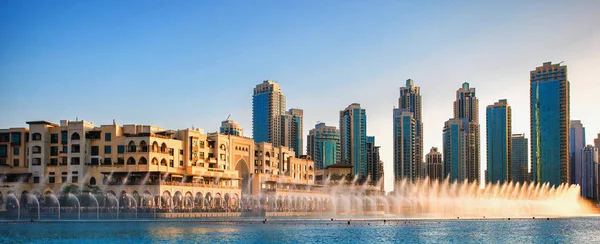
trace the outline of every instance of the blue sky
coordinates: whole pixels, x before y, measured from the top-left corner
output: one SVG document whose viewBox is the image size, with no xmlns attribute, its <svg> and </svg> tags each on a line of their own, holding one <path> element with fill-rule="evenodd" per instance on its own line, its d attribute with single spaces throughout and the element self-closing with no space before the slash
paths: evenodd
<svg viewBox="0 0 600 244">
<path fill-rule="evenodd" d="M 154 124 L 173 129 L 195 126 L 213 132 L 229 114 L 251 135 L 251 96 L 253 87 L 265 79 L 278 80 L 287 98 L 287 106 L 305 109 L 305 135 L 318 120 L 337 126 L 339 110 L 356 101 L 367 110 L 369 135 L 376 136 L 389 178 L 392 167 L 392 110 L 398 99 L 398 88 L 410 77 L 421 87 L 424 105 L 424 130 L 426 151 L 432 146 L 440 147 L 443 122 L 452 116 L 452 102 L 462 82 L 467 81 L 476 88 L 480 99 L 480 125 L 485 128 L 485 106 L 505 97 L 513 109 L 513 133 L 529 133 L 529 87 L 528 72 L 546 61 L 565 62 L 569 67 L 571 86 L 571 118 L 583 120 L 589 144 L 600 130 L 600 117 L 594 108 L 600 85 L 597 65 L 600 61 L 600 1 L 497 1 L 325 1 L 0 1 L 0 84 L 4 92 L 0 99 L 0 128 L 25 126 L 25 121 L 38 120 L 83 119 L 97 124 L 120 123 Z M 481 158 L 485 159 L 485 129 L 482 130 Z"/>
</svg>

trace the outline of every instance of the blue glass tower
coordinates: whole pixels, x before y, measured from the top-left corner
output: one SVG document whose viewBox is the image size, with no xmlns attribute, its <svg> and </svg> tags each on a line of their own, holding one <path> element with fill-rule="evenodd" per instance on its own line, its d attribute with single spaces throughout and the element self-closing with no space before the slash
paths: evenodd
<svg viewBox="0 0 600 244">
<path fill-rule="evenodd" d="M 394 110 L 394 165 L 400 165 L 411 164 L 405 169 L 410 171 L 395 174 L 397 180 L 407 177 L 414 181 L 424 176 L 422 168 L 423 154 L 423 133 L 422 112 L 420 88 L 414 85 L 414 81 L 411 79 L 407 79 L 405 87 L 400 87 L 400 96 L 398 100 L 398 111 Z M 411 114 L 414 121 L 414 131 L 409 133 L 402 132 L 402 129 L 396 129 L 399 126 L 397 116 L 407 116 Z M 401 115 L 405 112 L 410 114 Z M 403 166 L 399 166 L 399 169 L 405 167 Z M 407 118 L 403 118 L 406 120 L 411 120 Z M 411 140 L 409 142 L 404 140 Z M 404 136 L 410 136 L 407 138 Z M 410 160 L 410 163 L 407 160 Z"/>
<path fill-rule="evenodd" d="M 548 62 L 530 72 L 530 90 L 531 126 L 531 148 L 532 180 L 535 182 L 549 183 L 554 186 L 570 182 L 569 155 L 570 142 L 569 137 L 570 108 L 569 95 L 569 82 L 567 78 L 567 66 L 559 64 L 554 64 Z"/>
<path fill-rule="evenodd" d="M 366 179 L 368 173 L 367 170 L 367 161 L 366 144 L 367 140 L 366 131 L 366 111 L 360 107 L 359 103 L 353 103 L 344 110 L 340 111 L 340 127 L 341 149 L 341 156 L 342 162 L 353 166 L 353 173 L 359 177 L 359 179 Z"/>
<path fill-rule="evenodd" d="M 524 134 L 512 134 L 511 159 L 511 177 L 514 182 L 524 183 L 529 181 L 529 167 L 528 140 Z"/>
<path fill-rule="evenodd" d="M 469 137 L 469 121 L 465 118 L 457 118 L 446 121 L 443 131 L 443 169 L 444 179 L 448 178 L 452 181 L 462 182 L 469 179 L 468 168 L 468 153 L 467 149 Z"/>
<path fill-rule="evenodd" d="M 420 171 L 418 172 L 415 168 L 420 167 L 421 163 L 415 155 L 416 152 L 415 147 L 417 125 L 413 113 L 404 109 L 393 109 L 394 141 L 394 176 L 396 181 L 399 181 L 403 179 L 414 181 L 421 177 Z"/>
<path fill-rule="evenodd" d="M 259 84 L 254 88 L 252 108 L 253 118 L 253 126 L 252 128 L 253 138 L 257 143 L 262 142 L 270 142 L 276 147 L 281 146 L 282 142 L 281 120 L 282 116 L 285 112 L 286 100 L 277 82 L 266 80 Z"/>
<path fill-rule="evenodd" d="M 487 131 L 486 135 L 487 143 L 487 160 L 486 183 L 503 183 L 512 181 L 512 173 L 511 169 L 512 163 L 511 153 L 512 147 L 511 116 L 511 109 L 506 100 L 500 100 L 500 101 L 486 107 L 486 119 Z"/>
<path fill-rule="evenodd" d="M 332 126 L 326 126 L 325 123 L 320 123 L 315 126 L 315 128 L 310 130 L 307 139 L 307 154 L 311 156 L 315 164 L 315 168 L 319 169 L 323 169 L 330 165 L 332 165 L 341 161 L 340 154 L 340 134 L 336 127 Z"/>
</svg>

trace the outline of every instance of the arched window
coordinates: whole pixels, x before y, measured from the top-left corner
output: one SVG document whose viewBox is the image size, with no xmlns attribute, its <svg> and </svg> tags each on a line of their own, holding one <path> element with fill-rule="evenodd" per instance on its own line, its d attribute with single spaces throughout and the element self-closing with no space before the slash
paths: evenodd
<svg viewBox="0 0 600 244">
<path fill-rule="evenodd" d="M 147 159 L 145 157 L 141 157 L 138 163 L 138 164 L 142 165 L 146 165 L 147 163 Z"/>
<path fill-rule="evenodd" d="M 168 151 L 168 149 L 166 143 L 162 143 L 161 148 L 161 153 L 167 153 Z"/>
<path fill-rule="evenodd" d="M 42 136 L 41 135 L 40 133 L 35 133 L 33 134 L 32 135 L 32 141 L 40 141 Z"/>
<path fill-rule="evenodd" d="M 140 143 L 140 146 L 141 152 L 148 152 L 148 148 L 147 144 L 143 139 Z"/>
<path fill-rule="evenodd" d="M 167 166 L 167 162 L 166 159 L 163 158 L 161 161 L 161 166 Z"/>
<path fill-rule="evenodd" d="M 127 165 L 135 165 L 136 163 L 135 164 L 135 159 L 133 157 L 129 157 L 127 161 Z"/>
<path fill-rule="evenodd" d="M 151 162 L 153 166 L 154 165 L 158 165 L 158 159 L 157 158 L 153 158 Z"/>
<path fill-rule="evenodd" d="M 96 185 L 96 181 L 95 177 L 91 177 L 90 180 L 89 184 L 92 185 Z"/>
<path fill-rule="evenodd" d="M 76 132 L 71 135 L 71 140 L 80 140 L 80 135 Z"/>
<path fill-rule="evenodd" d="M 128 152 L 136 152 L 136 146 L 135 142 L 131 141 L 128 144 Z"/>
</svg>

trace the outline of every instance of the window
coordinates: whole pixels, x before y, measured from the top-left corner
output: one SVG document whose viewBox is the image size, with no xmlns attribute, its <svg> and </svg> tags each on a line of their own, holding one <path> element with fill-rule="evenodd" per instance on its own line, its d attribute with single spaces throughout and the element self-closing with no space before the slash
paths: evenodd
<svg viewBox="0 0 600 244">
<path fill-rule="evenodd" d="M 96 185 L 96 181 L 95 177 L 91 177 L 90 179 L 90 183 L 88 184 L 92 185 Z"/>
<path fill-rule="evenodd" d="M 78 183 L 78 176 L 72 176 L 72 183 Z"/>
<path fill-rule="evenodd" d="M 66 176 L 62 176 L 61 178 L 61 182 L 64 183 L 68 182 L 67 181 L 67 177 Z"/>
<path fill-rule="evenodd" d="M 61 160 L 60 165 L 67 165 L 67 157 L 62 157 Z"/>
<path fill-rule="evenodd" d="M 7 145 L 0 145 L 0 157 L 6 157 L 7 155 Z"/>
<path fill-rule="evenodd" d="M 32 141 L 40 141 L 42 137 L 40 133 L 36 133 L 32 134 Z"/>
<path fill-rule="evenodd" d="M 51 134 L 51 138 L 50 143 L 58 143 L 58 134 Z"/>
<path fill-rule="evenodd" d="M 174 156 L 174 149 L 173 148 L 169 148 L 169 154 L 170 156 Z"/>
<path fill-rule="evenodd" d="M 91 149 L 91 155 L 94 156 L 98 156 L 99 154 L 99 146 L 92 146 Z"/>
<path fill-rule="evenodd" d="M 112 147 L 110 146 L 105 146 L 104 149 L 104 153 L 107 154 L 111 154 L 111 151 Z"/>
<path fill-rule="evenodd" d="M 169 165 L 170 167 L 174 167 L 174 160 L 170 160 Z"/>
<path fill-rule="evenodd" d="M 124 158 L 120 157 L 119 159 L 118 157 L 117 164 L 123 165 L 124 163 Z"/>
<path fill-rule="evenodd" d="M 199 147 L 202 148 L 206 147 L 205 146 L 205 142 L 204 141 L 200 141 L 199 143 Z"/>
<path fill-rule="evenodd" d="M 119 145 L 118 148 L 118 154 L 123 154 L 125 151 L 125 146 L 123 145 Z"/>
<path fill-rule="evenodd" d="M 199 154 L 199 158 L 202 159 L 204 159 L 204 152 L 200 152 Z"/>
<path fill-rule="evenodd" d="M 49 177 L 49 182 L 50 184 L 54 184 L 55 182 L 55 177 L 51 176 L 53 177 Z"/>
<path fill-rule="evenodd" d="M 32 161 L 32 165 L 37 166 L 41 165 L 41 158 L 33 158 Z"/>
<path fill-rule="evenodd" d="M 111 142 L 111 133 L 105 133 L 105 141 L 109 142 L 110 140 Z"/>
<path fill-rule="evenodd" d="M 58 159 L 56 158 L 50 158 L 50 161 L 48 165 L 57 165 L 58 163 Z"/>
<path fill-rule="evenodd" d="M 71 153 L 79 153 L 80 151 L 80 145 L 78 144 L 74 144 L 72 145 L 71 146 Z"/>
<path fill-rule="evenodd" d="M 179 161 L 179 166 L 182 167 L 183 167 L 183 163 L 184 164 L 182 160 Z"/>
<path fill-rule="evenodd" d="M 18 147 L 14 147 L 13 150 L 13 155 L 16 156 L 20 155 L 20 148 Z"/>
<path fill-rule="evenodd" d="M 63 144 L 67 144 L 68 142 L 68 140 L 67 131 L 61 131 L 61 143 Z"/>
<path fill-rule="evenodd" d="M 18 167 L 19 165 L 19 159 L 13 159 L 13 166 Z"/>
<path fill-rule="evenodd" d="M 80 165 L 80 158 L 78 157 L 72 157 L 71 160 L 71 165 Z"/>
<path fill-rule="evenodd" d="M 71 140 L 80 140 L 80 135 L 76 132 L 71 135 Z"/>
<path fill-rule="evenodd" d="M 21 140 L 21 133 L 19 132 L 14 132 L 12 133 L 11 134 L 11 144 L 20 144 Z"/>
<path fill-rule="evenodd" d="M 34 177 L 33 179 L 33 183 L 39 183 L 39 179 L 41 178 L 38 177 Z"/>
<path fill-rule="evenodd" d="M 99 159 L 97 158 L 91 158 L 90 163 L 90 165 L 99 165 Z"/>
<path fill-rule="evenodd" d="M 106 165 L 111 165 L 112 163 L 112 159 L 110 158 L 106 158 L 103 160 L 103 164 Z"/>
<path fill-rule="evenodd" d="M 67 153 L 68 151 L 68 146 L 63 146 L 61 152 L 62 153 Z"/>
<path fill-rule="evenodd" d="M 52 146 L 50 152 L 50 156 L 58 156 L 58 146 Z"/>
<path fill-rule="evenodd" d="M 179 151 L 181 156 L 182 155 L 184 154 L 184 150 L 180 149 Z"/>
<path fill-rule="evenodd" d="M 32 153 L 37 154 L 41 153 L 41 147 L 39 146 L 33 146 L 32 149 Z"/>
</svg>

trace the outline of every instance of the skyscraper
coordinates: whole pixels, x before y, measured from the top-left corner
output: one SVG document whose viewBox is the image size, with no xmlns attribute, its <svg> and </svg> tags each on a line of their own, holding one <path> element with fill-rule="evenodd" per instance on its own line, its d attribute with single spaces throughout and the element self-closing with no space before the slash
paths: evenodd
<svg viewBox="0 0 600 244">
<path fill-rule="evenodd" d="M 598 199 L 598 184 L 598 165 L 599 161 L 598 148 L 592 145 L 588 145 L 582 149 L 581 154 L 582 163 L 581 168 L 581 193 L 582 197 L 591 198 Z"/>
<path fill-rule="evenodd" d="M 570 120 L 570 129 L 569 133 L 570 139 L 570 156 L 569 160 L 570 166 L 570 184 L 575 184 L 582 185 L 583 183 L 582 174 L 583 170 L 582 165 L 582 151 L 586 145 L 585 140 L 585 129 L 582 124 L 580 120 Z"/>
<path fill-rule="evenodd" d="M 595 140 L 594 138 L 594 143 L 595 147 L 599 149 L 600 151 L 600 132 Z"/>
<path fill-rule="evenodd" d="M 366 113 L 365 109 L 362 109 L 358 103 L 353 103 L 340 112 L 340 121 L 341 156 L 342 162 L 353 166 L 353 173 L 361 179 L 366 179 L 367 173 L 367 162 L 366 143 L 367 139 L 366 132 Z"/>
<path fill-rule="evenodd" d="M 270 80 L 265 80 L 254 88 L 252 109 L 253 117 L 253 126 L 252 130 L 253 134 L 253 138 L 257 143 L 264 142 L 270 142 L 275 147 L 281 146 L 282 137 L 281 124 L 282 115 L 284 114 L 286 106 L 286 99 L 281 90 L 278 83 Z"/>
<path fill-rule="evenodd" d="M 512 134 L 511 159 L 511 171 L 512 181 L 522 183 L 529 181 L 529 168 L 528 140 L 524 134 Z"/>
<path fill-rule="evenodd" d="M 282 135 L 281 140 L 281 145 L 291 148 L 295 153 L 295 157 L 299 157 L 303 152 L 303 109 L 291 109 L 282 115 L 281 122 L 281 129 Z"/>
<path fill-rule="evenodd" d="M 432 147 L 429 152 L 426 156 L 425 171 L 425 175 L 432 181 L 440 181 L 444 180 L 442 168 L 443 168 L 442 153 L 438 152 L 438 148 L 434 147 Z"/>
<path fill-rule="evenodd" d="M 310 130 L 307 139 L 307 154 L 311 156 L 317 169 L 323 169 L 330 165 L 332 165 L 341 161 L 340 142 L 340 131 L 334 126 L 328 126 L 324 123 L 318 123 L 315 128 Z"/>
<path fill-rule="evenodd" d="M 398 100 L 398 108 L 406 111 L 411 112 L 415 122 L 414 142 L 412 146 L 413 148 L 413 155 L 415 162 L 414 169 L 413 169 L 417 179 L 423 176 L 421 167 L 421 163 L 423 160 L 423 133 L 422 110 L 422 100 L 420 92 L 420 87 L 414 86 L 414 82 L 411 78 L 406 81 L 405 87 L 400 87 L 400 96 Z M 394 138 L 398 138 L 396 135 Z M 401 155 L 395 155 L 399 157 Z"/>
<path fill-rule="evenodd" d="M 393 115 L 394 123 L 393 121 L 394 149 L 394 175 L 396 182 L 405 179 L 415 181 L 421 177 L 421 173 L 418 173 L 417 168 L 421 168 L 422 161 L 415 157 L 416 127 L 416 121 L 413 113 L 405 109 L 393 109 Z"/>
<path fill-rule="evenodd" d="M 511 108 L 508 104 L 506 99 L 502 99 L 492 105 L 488 105 L 486 109 L 486 122 L 487 128 L 486 132 L 487 150 L 487 159 L 486 182 L 494 184 L 498 182 L 503 183 L 512 181 L 512 163 L 511 152 L 512 148 L 511 119 Z"/>
<path fill-rule="evenodd" d="M 367 139 L 366 147 L 367 157 L 367 171 L 371 181 L 375 183 L 379 181 L 382 175 L 382 173 L 380 170 L 380 156 L 379 151 L 380 147 L 375 145 L 375 137 L 371 136 L 368 136 Z"/>
<path fill-rule="evenodd" d="M 570 113 L 569 90 L 569 82 L 567 78 L 567 65 L 555 64 L 547 62 L 541 66 L 530 72 L 530 84 L 531 148 L 532 180 L 535 182 L 547 182 L 554 186 L 570 182 L 569 152 L 570 146 L 569 127 Z"/>
<path fill-rule="evenodd" d="M 454 119 L 466 119 L 467 123 L 464 127 L 466 135 L 466 139 L 464 148 L 466 157 L 466 178 L 471 182 L 480 182 L 480 138 L 478 108 L 478 100 L 476 96 L 476 89 L 470 87 L 469 83 L 465 82 L 460 89 L 457 90 L 456 95 L 456 100 L 454 103 Z"/>
<path fill-rule="evenodd" d="M 444 179 L 448 178 L 452 181 L 462 182 L 466 179 L 472 181 L 469 177 L 470 166 L 468 163 L 468 150 L 467 150 L 469 138 L 469 121 L 465 118 L 456 118 L 446 121 L 443 130 L 443 171 Z"/>
</svg>

